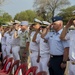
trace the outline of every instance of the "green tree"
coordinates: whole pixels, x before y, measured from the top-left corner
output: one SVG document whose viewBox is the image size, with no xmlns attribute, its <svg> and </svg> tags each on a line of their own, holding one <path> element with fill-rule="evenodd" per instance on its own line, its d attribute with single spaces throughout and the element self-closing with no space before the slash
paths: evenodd
<svg viewBox="0 0 75 75">
<path fill-rule="evenodd" d="M 64 24 L 66 24 L 69 19 L 74 18 L 75 18 L 75 12 L 72 11 L 75 11 L 75 6 L 71 6 L 65 9 L 62 9 L 60 13 L 58 15 L 62 16 L 64 21 Z"/>
<path fill-rule="evenodd" d="M 48 14 L 51 14 L 50 17 L 53 17 L 55 14 L 57 10 L 59 10 L 66 5 L 70 4 L 69 0 L 34 0 L 34 9 L 35 7 L 36 11 L 39 11 L 37 12 L 43 15 L 43 19 L 44 18 L 46 17 L 45 13 L 46 14 L 49 16 Z"/>
<path fill-rule="evenodd" d="M 9 13 L 4 13 L 2 17 L 3 17 L 5 21 L 11 21 L 12 19 L 11 15 L 7 14 Z"/>
<path fill-rule="evenodd" d="M 0 24 L 1 26 L 4 22 L 4 20 L 2 16 L 0 16 Z"/>
<path fill-rule="evenodd" d="M 42 18 L 36 15 L 38 14 L 34 11 L 30 10 L 25 10 L 27 11 L 23 11 L 15 15 L 14 20 L 19 20 L 20 21 L 27 20 L 31 22 L 33 22 L 34 18 L 38 18 L 42 20 Z"/>
<path fill-rule="evenodd" d="M 10 21 L 12 20 L 11 14 L 10 16 L 8 13 L 5 13 L 1 16 L 0 17 L 0 25 Z"/>
</svg>

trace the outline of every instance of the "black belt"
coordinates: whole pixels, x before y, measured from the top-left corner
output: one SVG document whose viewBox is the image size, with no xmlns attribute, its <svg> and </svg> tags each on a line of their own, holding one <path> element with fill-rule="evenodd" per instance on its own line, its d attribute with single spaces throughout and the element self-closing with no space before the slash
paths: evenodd
<svg viewBox="0 0 75 75">
<path fill-rule="evenodd" d="M 63 55 L 50 55 L 51 58 L 58 57 L 63 57 Z"/>
</svg>

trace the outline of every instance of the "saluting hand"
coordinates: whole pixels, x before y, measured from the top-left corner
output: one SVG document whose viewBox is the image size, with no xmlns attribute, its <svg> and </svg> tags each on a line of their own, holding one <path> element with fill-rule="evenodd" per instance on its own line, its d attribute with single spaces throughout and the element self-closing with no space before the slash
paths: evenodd
<svg viewBox="0 0 75 75">
<path fill-rule="evenodd" d="M 70 19 L 67 24 L 66 27 L 69 28 L 72 24 L 73 26 L 73 19 Z"/>
<path fill-rule="evenodd" d="M 51 24 L 46 27 L 48 29 L 50 29 L 51 28 L 53 24 Z"/>
</svg>

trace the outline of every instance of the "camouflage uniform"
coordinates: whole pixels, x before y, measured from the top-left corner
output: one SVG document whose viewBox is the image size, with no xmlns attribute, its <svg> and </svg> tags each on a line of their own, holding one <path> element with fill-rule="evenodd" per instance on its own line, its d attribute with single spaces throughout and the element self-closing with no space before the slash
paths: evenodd
<svg viewBox="0 0 75 75">
<path fill-rule="evenodd" d="M 20 52 L 19 50 L 20 58 L 22 63 L 28 62 L 29 50 L 25 50 L 26 48 L 26 43 L 29 42 L 29 35 L 28 31 L 25 31 L 23 32 L 19 35 L 20 39 Z M 25 53 L 26 56 L 25 57 L 21 56 Z"/>
</svg>

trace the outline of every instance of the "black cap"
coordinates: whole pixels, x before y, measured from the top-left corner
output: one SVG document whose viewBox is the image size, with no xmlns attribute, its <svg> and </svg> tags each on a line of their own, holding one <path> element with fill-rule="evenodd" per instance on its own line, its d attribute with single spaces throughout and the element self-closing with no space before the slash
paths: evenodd
<svg viewBox="0 0 75 75">
<path fill-rule="evenodd" d="M 59 16 L 56 16 L 52 18 L 52 22 L 59 21 L 59 20 L 63 21 L 63 18 Z"/>
</svg>

